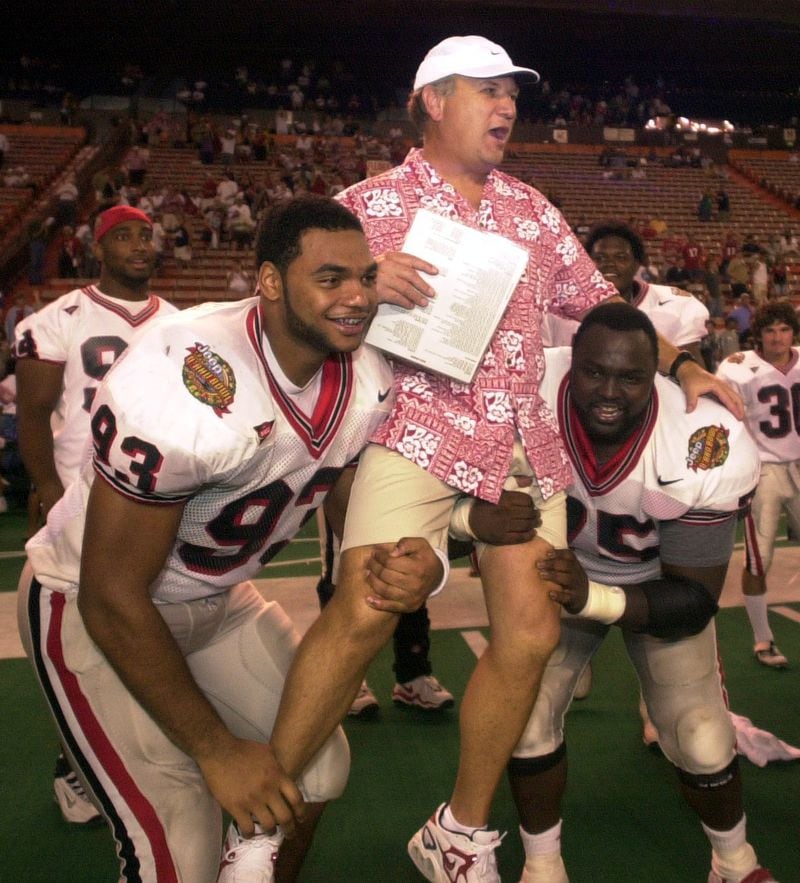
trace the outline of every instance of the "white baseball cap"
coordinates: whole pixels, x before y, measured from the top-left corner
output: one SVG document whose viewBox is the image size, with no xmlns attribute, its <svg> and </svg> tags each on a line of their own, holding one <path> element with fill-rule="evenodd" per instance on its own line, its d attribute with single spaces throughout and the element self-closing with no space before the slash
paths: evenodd
<svg viewBox="0 0 800 883">
<path fill-rule="evenodd" d="M 473 35 L 450 37 L 440 42 L 429 51 L 418 68 L 413 87 L 415 91 L 426 85 L 452 75 L 457 75 L 476 78 L 488 78 L 518 74 L 532 75 L 537 82 L 540 78 L 535 70 L 514 65 L 506 51 L 500 46 L 483 37 Z"/>
</svg>

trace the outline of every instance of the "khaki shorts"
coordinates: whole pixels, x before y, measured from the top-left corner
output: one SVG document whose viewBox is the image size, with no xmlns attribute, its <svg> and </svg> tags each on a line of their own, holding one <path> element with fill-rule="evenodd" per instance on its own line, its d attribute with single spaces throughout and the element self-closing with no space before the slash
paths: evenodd
<svg viewBox="0 0 800 883">
<path fill-rule="evenodd" d="M 396 541 L 404 537 L 424 537 L 435 547 L 446 553 L 449 522 L 455 502 L 465 495 L 436 478 L 400 454 L 378 445 L 369 445 L 361 454 L 348 506 L 342 549 Z M 513 476 L 524 475 L 534 478 L 531 487 L 518 489 L 530 495 L 541 515 L 542 523 L 536 535 L 556 548 L 566 548 L 566 495 L 560 491 L 544 501 L 520 440 L 516 440 L 506 488 L 517 489 Z M 479 555 L 483 544 L 478 543 Z"/>
</svg>

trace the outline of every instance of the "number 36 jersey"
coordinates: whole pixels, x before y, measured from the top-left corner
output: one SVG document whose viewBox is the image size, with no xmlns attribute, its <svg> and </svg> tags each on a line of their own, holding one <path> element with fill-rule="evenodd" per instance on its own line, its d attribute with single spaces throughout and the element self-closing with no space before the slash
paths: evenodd
<svg viewBox="0 0 800 883">
<path fill-rule="evenodd" d="M 391 368 L 378 352 L 363 345 L 356 353 L 331 355 L 321 368 L 314 412 L 306 415 L 278 383 L 269 366 L 258 298 L 231 304 L 207 304 L 153 323 L 121 357 L 97 393 L 91 418 L 94 447 L 94 469 L 99 477 L 130 498 L 153 505 L 185 504 L 177 539 L 152 591 L 154 601 L 173 602 L 212 595 L 252 576 L 292 538 L 317 507 L 342 470 L 355 458 L 393 406 Z M 69 590 L 76 585 L 86 501 L 93 475 L 91 463 L 49 515 L 47 524 L 27 546 L 39 582 L 52 589 Z"/>
<path fill-rule="evenodd" d="M 660 576 L 659 522 L 680 520 L 688 526 L 713 524 L 726 519 L 745 504 L 758 479 L 760 467 L 757 450 L 744 424 L 719 404 L 702 398 L 693 412 L 687 414 L 684 395 L 675 383 L 657 374 L 653 395 L 640 424 L 617 454 L 605 464 L 599 464 L 572 402 L 568 374 L 571 351 L 567 348 L 546 349 L 546 371 L 543 396 L 557 417 L 573 470 L 573 483 L 567 488 L 569 544 L 592 579 L 610 584 L 629 584 Z"/>
<path fill-rule="evenodd" d="M 754 351 L 746 351 L 742 362 L 738 364 L 726 360 L 720 364 L 717 374 L 737 389 L 745 402 L 745 419 L 759 448 L 762 462 L 780 463 L 800 460 L 800 348 L 793 346 L 791 360 L 784 370 L 772 365 Z"/>
</svg>

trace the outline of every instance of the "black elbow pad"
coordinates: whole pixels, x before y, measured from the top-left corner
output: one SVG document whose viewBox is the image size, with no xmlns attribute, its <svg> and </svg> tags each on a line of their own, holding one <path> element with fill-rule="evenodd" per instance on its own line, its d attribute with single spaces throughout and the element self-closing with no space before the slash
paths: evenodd
<svg viewBox="0 0 800 883">
<path fill-rule="evenodd" d="M 719 609 L 717 603 L 702 583 L 684 578 L 671 576 L 665 579 L 653 580 L 639 585 L 647 600 L 649 613 L 647 625 L 641 631 L 659 638 L 670 640 L 676 640 L 694 635 L 702 631 Z"/>
</svg>

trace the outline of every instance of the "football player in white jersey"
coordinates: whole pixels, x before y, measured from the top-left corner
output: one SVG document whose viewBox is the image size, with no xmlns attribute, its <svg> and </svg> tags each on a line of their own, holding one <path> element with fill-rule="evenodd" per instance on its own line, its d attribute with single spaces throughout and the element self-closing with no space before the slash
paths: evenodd
<svg viewBox="0 0 800 883">
<path fill-rule="evenodd" d="M 707 332 L 705 324 L 709 317 L 708 309 L 691 294 L 671 286 L 653 284 L 637 278 L 637 273 L 647 262 L 643 240 L 628 225 L 620 222 L 609 222 L 593 227 L 584 246 L 606 279 L 613 284 L 624 299 L 647 314 L 660 334 L 676 346 L 691 353 L 698 364 L 703 364 L 699 344 Z M 577 322 L 548 314 L 543 333 L 547 334 L 545 346 L 569 346 L 578 326 Z"/>
<path fill-rule="evenodd" d="M 568 490 L 568 526 L 571 550 L 556 550 L 542 566 L 543 577 L 563 587 L 551 594 L 571 615 L 563 616 L 561 641 L 547 666 L 533 714 L 508 768 L 527 855 L 523 883 L 566 883 L 567 876 L 560 853 L 561 800 L 566 784 L 564 718 L 581 672 L 614 623 L 620 627 L 665 755 L 676 767 L 683 796 L 700 819 L 712 847 L 710 882 L 735 881 L 762 883 L 772 880 L 747 842 L 733 727 L 725 703 L 717 662 L 713 617 L 731 554 L 737 514 L 756 483 L 759 471 L 758 453 L 744 425 L 718 404 L 704 400 L 688 415 L 679 388 L 656 374 L 656 334 L 644 313 L 618 303 L 599 306 L 588 315 L 575 338 L 571 366 L 569 349 L 549 351 L 543 394 L 555 413 L 573 466 L 574 482 Z"/>
<path fill-rule="evenodd" d="M 14 355 L 17 360 L 18 414 L 21 451 L 45 517 L 70 482 L 77 476 L 90 436 L 89 415 L 95 391 L 117 357 L 124 351 L 136 331 L 155 317 L 176 311 L 172 305 L 149 292 L 149 282 L 154 270 L 155 254 L 152 243 L 152 222 L 146 214 L 130 206 L 116 206 L 98 215 L 93 250 L 102 266 L 98 283 L 69 292 L 19 323 L 15 330 Z"/>
<path fill-rule="evenodd" d="M 80 780 L 112 827 L 124 879 L 201 881 L 270 880 L 295 880 L 323 803 L 342 792 L 349 767 L 347 743 L 340 729 L 312 744 L 293 744 L 283 757 L 268 743 L 297 638 L 280 606 L 265 601 L 248 580 L 288 542 L 333 487 L 333 496 L 348 490 L 347 469 L 392 406 L 390 367 L 376 351 L 359 345 L 375 310 L 377 269 L 357 219 L 333 200 L 309 196 L 275 207 L 264 221 L 258 243 L 258 296 L 231 304 L 209 304 L 152 322 L 123 354 L 96 393 L 91 419 L 94 455 L 49 514 L 45 527 L 28 543 L 28 564 L 20 582 L 20 632 Z M 405 539 L 373 556 L 376 571 L 399 575 L 400 592 L 419 590 L 419 604 L 446 570 L 425 541 Z M 220 862 L 222 808 L 233 817 Z M 281 847 L 283 831 L 298 833 Z"/>
<path fill-rule="evenodd" d="M 15 330 L 14 350 L 18 388 L 18 419 L 20 450 L 33 487 L 32 495 L 40 510 L 32 515 L 35 530 L 78 473 L 82 457 L 88 456 L 90 435 L 89 415 L 94 393 L 116 358 L 124 351 L 135 332 L 153 318 L 176 311 L 172 305 L 149 292 L 149 282 L 154 270 L 155 254 L 152 243 L 152 222 L 142 211 L 128 206 L 117 206 L 100 214 L 96 222 L 93 252 L 102 265 L 98 283 L 69 292 L 19 323 Z M 100 819 L 62 752 L 56 760 L 53 792 L 65 821 L 83 825 Z"/>
<path fill-rule="evenodd" d="M 746 564 L 742 574 L 742 588 L 746 608 L 754 634 L 754 653 L 759 662 L 769 667 L 784 668 L 788 665 L 787 657 L 777 648 L 768 620 L 766 597 L 766 577 L 773 559 L 774 546 L 780 515 L 784 513 L 796 537 L 800 534 L 800 348 L 795 345 L 800 327 L 793 305 L 786 300 L 765 304 L 756 311 L 751 326 L 757 349 L 733 356 L 720 364 L 717 373 L 741 393 L 746 409 L 745 420 L 759 449 L 762 467 L 761 476 L 751 509 L 745 521 Z"/>
</svg>

